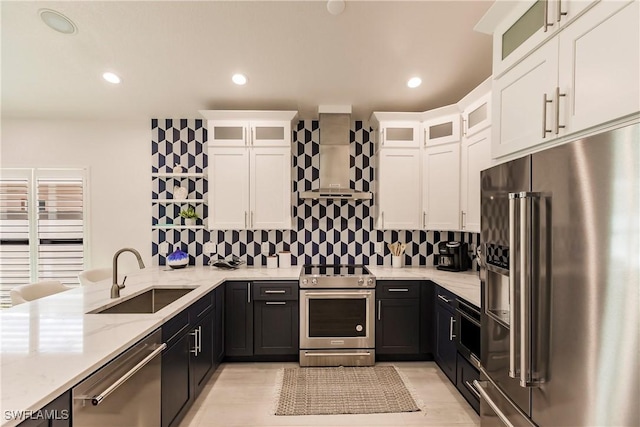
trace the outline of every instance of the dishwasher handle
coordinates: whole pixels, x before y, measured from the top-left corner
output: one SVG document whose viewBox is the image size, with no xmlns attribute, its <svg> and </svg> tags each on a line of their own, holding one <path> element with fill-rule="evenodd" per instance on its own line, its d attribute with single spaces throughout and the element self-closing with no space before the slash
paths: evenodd
<svg viewBox="0 0 640 427">
<path fill-rule="evenodd" d="M 128 371 L 121 377 L 99 394 L 92 397 L 83 397 L 80 399 L 91 400 L 92 405 L 96 406 L 98 405 L 113 392 L 157 356 L 167 347 L 166 343 L 163 343 L 142 360 Z"/>
</svg>

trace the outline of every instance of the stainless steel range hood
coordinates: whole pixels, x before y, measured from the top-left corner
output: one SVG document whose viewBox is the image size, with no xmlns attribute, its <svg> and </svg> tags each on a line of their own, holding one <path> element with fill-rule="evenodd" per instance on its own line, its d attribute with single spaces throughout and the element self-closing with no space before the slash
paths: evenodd
<svg viewBox="0 0 640 427">
<path fill-rule="evenodd" d="M 350 113 L 326 113 L 320 110 L 319 119 L 320 141 L 320 157 L 319 174 L 320 188 L 300 193 L 301 199 L 330 199 L 353 200 L 367 200 L 372 198 L 371 192 L 357 191 L 350 187 Z"/>
</svg>

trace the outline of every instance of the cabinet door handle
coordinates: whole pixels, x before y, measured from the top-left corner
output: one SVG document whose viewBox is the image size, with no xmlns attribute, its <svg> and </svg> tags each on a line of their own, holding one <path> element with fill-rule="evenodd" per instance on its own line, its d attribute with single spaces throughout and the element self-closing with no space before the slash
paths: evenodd
<svg viewBox="0 0 640 427">
<path fill-rule="evenodd" d="M 194 354 L 196 357 L 198 354 L 198 331 L 199 330 L 195 329 L 190 332 L 190 335 L 194 337 L 194 344 L 193 349 L 190 350 L 190 352 Z"/>
<path fill-rule="evenodd" d="M 410 290 L 407 288 L 391 288 L 387 290 L 390 292 L 407 292 Z"/>
<path fill-rule="evenodd" d="M 456 336 L 453 332 L 454 329 L 455 319 L 454 317 L 450 317 L 450 338 L 449 336 L 450 341 L 453 341 L 454 338 L 456 338 Z"/>
<path fill-rule="evenodd" d="M 247 303 L 251 304 L 251 284 L 249 281 L 247 284 Z"/>
<path fill-rule="evenodd" d="M 544 0 L 544 32 L 547 32 L 549 27 L 553 26 L 553 23 L 549 23 L 548 18 L 548 11 L 549 13 L 548 2 L 550 0 Z"/>
<path fill-rule="evenodd" d="M 442 295 L 438 294 L 438 298 L 445 302 L 446 303 L 448 304 L 452 301 L 448 299 Z"/>
<path fill-rule="evenodd" d="M 562 12 L 562 4 L 561 0 L 557 0 L 557 22 L 560 22 L 562 16 L 566 16 L 567 14 L 567 12 Z"/>
<path fill-rule="evenodd" d="M 197 333 L 198 331 L 197 338 L 198 336 L 197 342 L 197 346 L 198 354 L 202 352 L 202 326 L 198 326 Z"/>
<path fill-rule="evenodd" d="M 284 290 L 265 290 L 265 294 L 284 294 L 287 292 Z"/>
<path fill-rule="evenodd" d="M 381 319 L 381 300 L 378 300 L 378 313 L 377 320 L 380 321 Z"/>
<path fill-rule="evenodd" d="M 466 226 L 465 222 L 466 218 L 466 213 L 465 211 L 461 211 L 461 228 L 464 230 Z"/>
<path fill-rule="evenodd" d="M 386 134 L 386 128 L 383 128 L 381 131 L 381 145 L 384 146 Z"/>
<path fill-rule="evenodd" d="M 567 95 L 564 93 L 560 93 L 560 88 L 556 86 L 555 97 L 556 104 L 555 107 L 555 134 L 558 135 L 560 129 L 564 129 L 566 125 L 561 125 L 559 124 L 560 116 L 560 107 L 559 103 L 560 101 L 560 97 L 564 97 Z"/>
<path fill-rule="evenodd" d="M 426 214 L 427 216 L 426 212 L 423 212 L 423 228 L 426 229 Z"/>
<path fill-rule="evenodd" d="M 251 227 L 255 226 L 253 224 L 253 211 L 250 211 L 250 227 Z"/>
<path fill-rule="evenodd" d="M 552 132 L 552 130 L 548 130 L 547 127 L 547 103 L 551 103 L 553 101 L 548 99 L 547 100 L 547 95 L 545 92 L 543 95 L 543 110 L 542 131 L 542 139 L 546 138 L 546 134 Z"/>
<path fill-rule="evenodd" d="M 467 134 L 467 125 L 466 127 L 467 120 L 463 118 L 462 121 L 462 130 L 463 136 L 466 136 Z"/>
<path fill-rule="evenodd" d="M 245 211 L 244 214 L 244 225 L 246 229 L 247 227 L 247 211 Z"/>
<path fill-rule="evenodd" d="M 266 302 L 266 305 L 286 305 L 286 302 L 277 301 L 273 302 L 275 301 L 270 301 Z"/>
<path fill-rule="evenodd" d="M 255 128 L 253 127 L 251 127 L 250 138 L 251 144 L 252 146 L 256 143 L 254 142 L 255 136 Z"/>
<path fill-rule="evenodd" d="M 384 211 L 382 211 L 381 214 L 381 228 L 384 229 Z"/>
</svg>

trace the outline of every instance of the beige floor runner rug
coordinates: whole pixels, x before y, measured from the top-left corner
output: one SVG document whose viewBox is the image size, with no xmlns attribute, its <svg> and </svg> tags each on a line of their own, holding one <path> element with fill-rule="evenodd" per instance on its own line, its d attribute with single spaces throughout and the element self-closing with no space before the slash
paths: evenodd
<svg viewBox="0 0 640 427">
<path fill-rule="evenodd" d="M 414 412 L 420 410 L 396 369 L 392 366 L 376 366 L 372 367 L 301 368 L 284 368 L 281 389 L 276 407 L 275 415 L 308 415 L 384 413 L 399 412 Z"/>
</svg>

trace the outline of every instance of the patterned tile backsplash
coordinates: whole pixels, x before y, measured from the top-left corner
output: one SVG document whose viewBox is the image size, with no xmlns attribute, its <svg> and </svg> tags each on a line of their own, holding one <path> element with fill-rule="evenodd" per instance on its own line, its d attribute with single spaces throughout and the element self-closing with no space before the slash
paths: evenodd
<svg viewBox="0 0 640 427">
<path fill-rule="evenodd" d="M 479 233 L 427 231 L 381 231 L 373 229 L 372 201 L 298 200 L 293 209 L 293 229 L 260 231 L 237 230 L 211 231 L 204 229 L 153 229 L 152 253 L 154 265 L 165 265 L 165 254 L 159 254 L 159 244 L 168 242 L 170 252 L 178 248 L 188 253 L 191 265 L 207 265 L 210 255 L 204 253 L 204 243 L 211 242 L 216 245 L 215 259 L 238 256 L 249 265 L 266 265 L 266 256 L 261 254 L 261 243 L 268 243 L 270 254 L 290 250 L 293 265 L 313 263 L 337 263 L 391 265 L 391 254 L 385 244 L 395 242 L 407 242 L 404 265 L 433 265 L 433 250 L 439 241 L 458 240 L 468 242 L 471 249 L 479 243 Z M 200 217 L 199 224 L 207 222 L 207 138 L 206 121 L 198 119 L 152 119 L 152 173 L 169 173 L 177 163 L 188 173 L 204 173 L 204 177 L 167 178 L 153 177 L 152 200 L 171 198 L 175 186 L 188 187 L 187 199 L 201 199 L 205 202 L 193 204 Z M 292 163 L 293 191 L 297 193 L 319 187 L 319 128 L 317 120 L 299 121 L 293 132 L 293 158 Z M 351 184 L 356 190 L 371 191 L 374 177 L 372 159 L 374 149 L 369 128 L 360 121 L 355 121 L 351 133 Z M 153 202 L 152 225 L 177 223 L 177 219 L 182 205 Z M 374 252 L 376 242 L 383 242 L 384 254 Z"/>
</svg>

